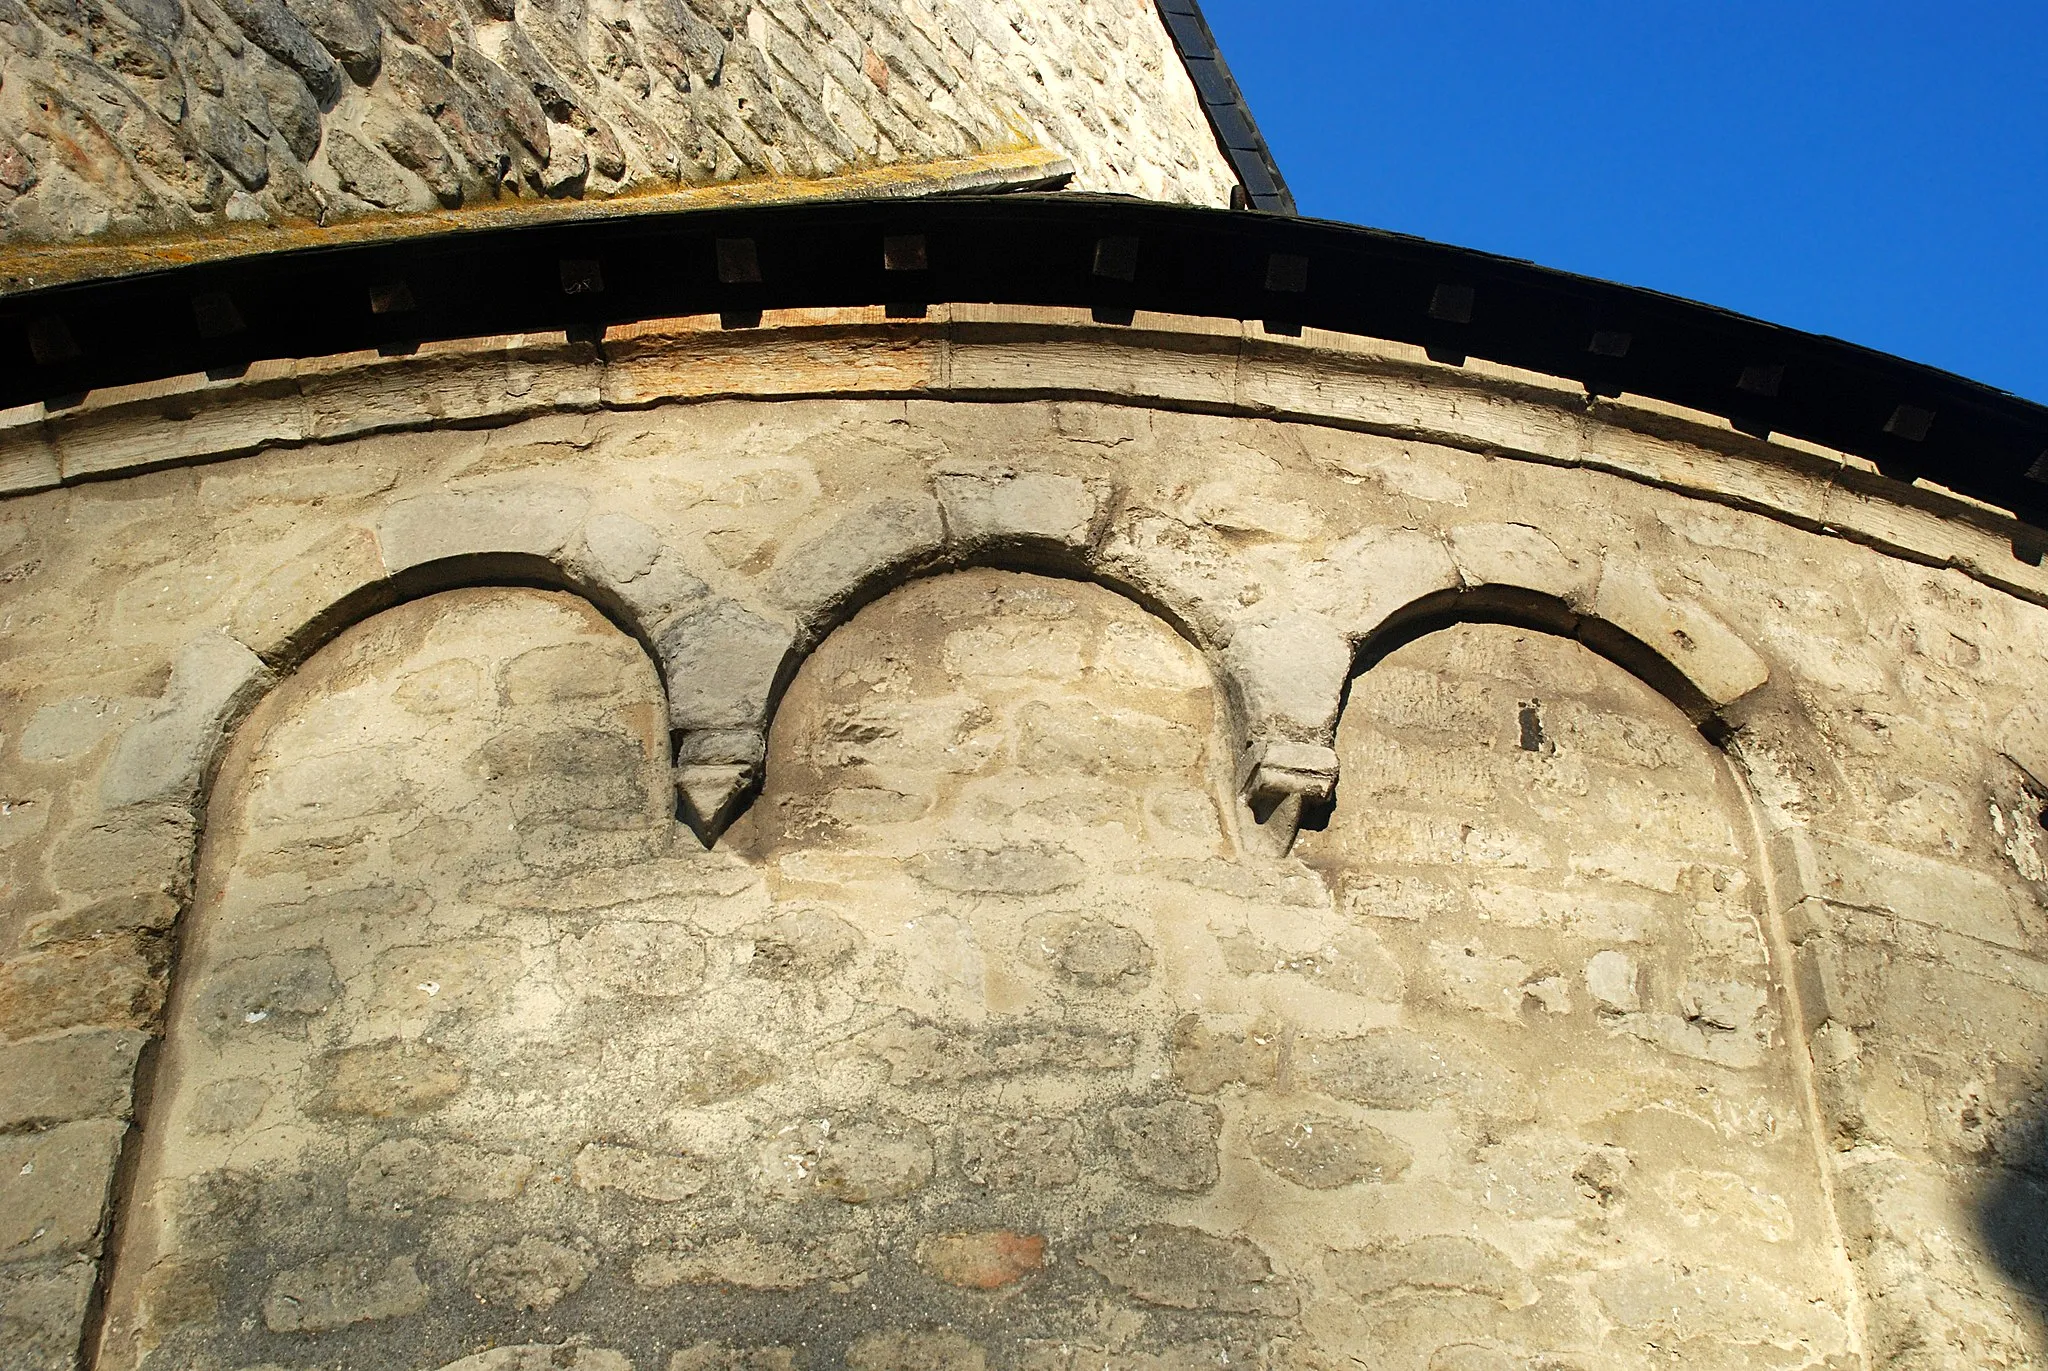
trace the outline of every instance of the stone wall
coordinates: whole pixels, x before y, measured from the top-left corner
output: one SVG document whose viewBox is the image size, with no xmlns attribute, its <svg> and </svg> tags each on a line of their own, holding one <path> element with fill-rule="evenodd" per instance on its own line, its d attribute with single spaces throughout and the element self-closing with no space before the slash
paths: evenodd
<svg viewBox="0 0 2048 1371">
<path fill-rule="evenodd" d="M 1226 205 L 1234 181 L 1150 0 L 796 3 L 716 0 L 522 4 L 498 0 L 9 0 L 0 5 L 0 236 L 10 245 L 130 238 L 262 223 L 289 226 L 525 200 L 599 198 L 767 178 L 789 195 L 857 169 L 958 161 L 1039 148 L 1070 160 L 1074 187 L 1197 204 Z"/>
<path fill-rule="evenodd" d="M 546 341 L 328 364 L 322 385 L 398 389 L 351 421 L 520 401 L 493 420 L 265 446 L 284 394 L 302 423 L 333 402 L 269 377 L 117 402 L 65 420 L 74 452 L 249 454 L 48 487 L 0 503 L 0 844 L 7 899 L 0 970 L 0 1338 L 24 1365 L 68 1367 L 82 1327 L 106 1330 L 98 1365 L 444 1367 L 959 1366 L 1575 1367 L 2013 1367 L 2042 1361 L 2047 727 L 2037 702 L 2048 611 L 1985 517 L 1916 493 L 1885 503 L 1846 463 L 1623 405 L 1573 409 L 1535 380 L 1355 350 L 1182 335 L 1171 371 L 1159 337 L 1020 322 L 958 335 L 943 377 L 978 398 L 887 399 L 933 326 L 772 326 L 718 372 L 726 396 L 798 364 L 849 377 L 843 399 L 665 401 L 643 340 L 611 349 L 603 385 L 569 392 L 576 350 Z M 1128 391 L 1170 373 L 1188 396 L 1217 357 L 1297 396 L 1285 418 Z M 660 374 L 684 394 L 722 335 L 683 332 L 692 361 Z"/>
</svg>

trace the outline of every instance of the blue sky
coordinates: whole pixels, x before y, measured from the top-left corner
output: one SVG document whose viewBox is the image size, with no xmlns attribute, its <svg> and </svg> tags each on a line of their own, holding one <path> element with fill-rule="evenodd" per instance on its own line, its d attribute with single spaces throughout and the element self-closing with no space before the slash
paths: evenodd
<svg viewBox="0 0 2048 1371">
<path fill-rule="evenodd" d="M 1757 0 L 1203 0 L 1210 21 L 1304 213 L 1406 232 L 1689 297 L 1895 353 L 2048 402 L 2048 2 Z"/>
</svg>

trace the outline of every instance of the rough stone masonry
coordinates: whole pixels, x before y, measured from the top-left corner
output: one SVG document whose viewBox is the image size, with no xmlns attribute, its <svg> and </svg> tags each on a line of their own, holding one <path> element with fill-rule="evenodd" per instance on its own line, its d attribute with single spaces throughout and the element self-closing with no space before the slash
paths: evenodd
<svg viewBox="0 0 2048 1371">
<path fill-rule="evenodd" d="M 608 341 L 488 340 L 107 397 L 9 427 L 0 550 L 0 1360 L 10 1367 L 219 1371 L 1167 1368 L 1970 1368 L 2043 1363 L 2048 731 L 2048 575 L 2015 560 L 1990 517 L 1932 492 L 1889 497 L 1850 460 L 1509 374 L 1322 335 L 1285 340 L 1156 318 L 1119 331 L 1058 315 L 937 310 L 925 321 L 773 316 L 741 339 L 683 320 Z"/>
<path fill-rule="evenodd" d="M 245 250 L 316 239 L 319 226 L 457 210 L 629 197 L 745 182 L 771 182 L 782 199 L 865 169 L 978 168 L 999 187 L 1011 162 L 1024 181 L 1070 176 L 1073 187 L 1195 204 L 1227 205 L 1234 180 L 1151 0 L 801 0 L 546 0 L 0 0 L 0 239 L 12 250 L 242 231 Z"/>
</svg>

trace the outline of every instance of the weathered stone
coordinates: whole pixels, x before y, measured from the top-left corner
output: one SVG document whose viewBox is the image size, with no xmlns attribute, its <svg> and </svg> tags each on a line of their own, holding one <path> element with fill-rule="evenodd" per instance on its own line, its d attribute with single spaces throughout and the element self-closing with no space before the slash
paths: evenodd
<svg viewBox="0 0 2048 1371">
<path fill-rule="evenodd" d="M 1638 639 L 1669 662 L 1714 706 L 1725 706 L 1762 686 L 1770 677 L 1769 667 L 1757 653 L 1727 626 L 1701 606 L 1667 598 L 1641 569 L 1610 560 L 1604 567 L 1592 608 L 1595 615 Z"/>
<path fill-rule="evenodd" d="M 264 578 L 242 598 L 229 628 L 234 637 L 266 660 L 275 660 L 308 627 L 320 623 L 326 611 L 346 596 L 383 579 L 385 568 L 374 536 L 366 529 L 343 528 Z"/>
<path fill-rule="evenodd" d="M 105 699 L 88 696 L 65 700 L 39 708 L 17 735 L 16 749 L 23 760 L 35 763 L 67 763 L 92 751 L 132 709 L 135 702 L 125 699 Z"/>
<path fill-rule="evenodd" d="M 1320 1089 L 1336 1098 L 1379 1109 L 1422 1109 L 1453 1102 L 1485 1113 L 1525 1118 L 1530 1105 L 1525 1091 L 1508 1069 L 1488 1063 L 1459 1045 L 1440 1038 L 1390 1031 L 1305 1046 L 1305 1065 Z"/>
<path fill-rule="evenodd" d="M 0 1039 L 19 1039 L 81 1027 L 120 1029 L 153 1027 L 165 993 L 152 958 L 155 950 L 132 935 L 57 946 L 0 963 Z"/>
<path fill-rule="evenodd" d="M 506 125 L 525 147 L 544 164 L 550 160 L 551 140 L 546 116 L 530 90 L 511 78 L 501 67 L 466 44 L 456 43 L 452 67 L 457 78 L 503 118 Z"/>
<path fill-rule="evenodd" d="M 741 931 L 741 936 L 750 941 L 750 954 L 745 966 L 750 974 L 778 980 L 818 980 L 839 970 L 859 951 L 863 943 L 858 931 L 844 920 L 812 909 L 787 910 Z"/>
<path fill-rule="evenodd" d="M 253 53 L 246 67 L 256 89 L 252 98 L 260 105 L 259 133 L 268 125 L 282 137 L 293 158 L 303 164 L 311 161 L 323 141 L 322 104 L 307 81 L 288 66 Z M 290 207 L 309 203 L 304 175 L 289 164 L 273 163 L 266 189 Z M 249 118 L 252 111 L 241 111 Z M 301 216 L 318 219 L 315 214 Z"/>
<path fill-rule="evenodd" d="M 916 1120 L 893 1116 L 874 1118 L 858 1117 L 836 1124 L 828 1118 L 787 1126 L 765 1143 L 760 1156 L 766 1184 L 791 1197 L 822 1196 L 853 1205 L 899 1199 L 924 1186 L 934 1173 L 934 1153 L 929 1131 Z"/>
<path fill-rule="evenodd" d="M 917 1249 L 917 1262 L 939 1281 L 967 1289 L 990 1290 L 1012 1285 L 1044 1267 L 1047 1241 L 1041 1236 L 995 1231 L 935 1235 L 924 1240 Z"/>
<path fill-rule="evenodd" d="M 238 113 L 213 104 L 203 108 L 198 124 L 199 136 L 204 150 L 231 173 L 242 186 L 251 191 L 260 190 L 268 183 L 270 175 L 269 159 L 265 139 Z"/>
<path fill-rule="evenodd" d="M 209 633 L 194 639 L 179 653 L 163 696 L 149 714 L 129 726 L 101 778 L 101 800 L 108 808 L 157 802 L 190 802 L 193 798 L 229 724 L 271 683 L 272 676 L 259 657 L 222 633 Z"/>
<path fill-rule="evenodd" d="M 365 115 L 363 126 L 365 136 L 398 164 L 421 178 L 443 207 L 451 208 L 461 205 L 464 197 L 462 178 L 453 158 L 431 125 L 406 113 L 378 106 Z"/>
<path fill-rule="evenodd" d="M 331 104 L 342 92 L 341 70 L 300 18 L 278 0 L 216 0 L 220 7 L 252 42 L 300 75 L 323 106 Z"/>
<path fill-rule="evenodd" d="M 227 1134 L 242 1131 L 256 1122 L 272 1095 L 270 1086 L 258 1078 L 240 1077 L 207 1082 L 195 1094 L 191 1115 L 194 1129 L 206 1134 Z"/>
<path fill-rule="evenodd" d="M 481 1256 L 471 1268 L 469 1279 L 470 1290 L 481 1303 L 523 1310 L 546 1310 L 583 1287 L 595 1265 L 589 1256 L 578 1248 L 528 1235 L 512 1244 L 495 1247 Z"/>
<path fill-rule="evenodd" d="M 1281 1177 L 1308 1189 L 1328 1190 L 1360 1182 L 1387 1183 L 1400 1180 L 1414 1160 L 1410 1150 L 1373 1127 L 1314 1116 L 1303 1116 L 1269 1127 L 1254 1136 L 1252 1146 L 1258 1160 Z"/>
<path fill-rule="evenodd" d="M 539 177 L 542 192 L 554 198 L 581 194 L 590 169 L 590 157 L 581 137 L 574 132 L 557 130 L 547 134 L 551 153 Z"/>
<path fill-rule="evenodd" d="M 1004 470 L 985 473 L 941 475 L 935 485 L 949 540 L 976 553 L 1002 548 L 1027 549 L 1045 545 L 1071 550 L 1087 548 L 1094 540 L 1099 506 L 1098 494 L 1079 478 L 1037 472 Z"/>
<path fill-rule="evenodd" d="M 429 0 L 375 0 L 377 12 L 405 39 L 418 45 L 446 63 L 452 58 L 453 51 L 449 18 L 440 6 Z"/>
<path fill-rule="evenodd" d="M 316 1112 L 330 1116 L 380 1118 L 411 1117 L 437 1109 L 460 1092 L 466 1080 L 462 1064 L 447 1050 L 429 1044 L 392 1041 L 345 1048 L 325 1055 L 321 1070 L 322 1084 L 310 1107 Z"/>
<path fill-rule="evenodd" d="M 1299 1310 L 1299 1297 L 1290 1284 L 1275 1275 L 1266 1253 L 1249 1239 L 1219 1237 L 1186 1227 L 1152 1223 L 1130 1233 L 1098 1234 L 1077 1259 L 1119 1290 L 1143 1303 L 1170 1308 L 1291 1317 Z"/>
<path fill-rule="evenodd" d="M 950 1032 L 935 1024 L 898 1022 L 876 1029 L 859 1040 L 860 1047 L 890 1064 L 892 1084 L 950 1084 L 982 1077 L 997 1077 L 1052 1067 L 1072 1071 L 1107 1071 L 1129 1066 L 1136 1048 L 1131 1036 L 1065 1029 L 1050 1025 L 1025 1023 L 1006 1025 L 978 1037 Z"/>
<path fill-rule="evenodd" d="M 1489 1244 L 1463 1235 L 1438 1235 L 1329 1254 L 1323 1261 L 1333 1280 L 1350 1296 L 1370 1302 L 1413 1292 L 1446 1291 L 1466 1292 L 1491 1298 L 1507 1308 L 1520 1308 L 1535 1303 L 1539 1294 L 1532 1282 L 1507 1256 Z"/>
<path fill-rule="evenodd" d="M 0 1269 L 0 1347 L 7 1351 L 13 1371 L 73 1371 L 85 1330 L 87 1308 L 93 1292 L 97 1264 L 87 1261 L 11 1265 Z"/>
<path fill-rule="evenodd" d="M 1073 1184 L 1080 1176 L 1080 1165 L 1075 1153 L 1080 1131 L 1071 1119 L 1013 1119 L 973 1115 L 961 1121 L 958 1130 L 958 1155 L 961 1172 L 971 1183 L 996 1191 L 1038 1191 Z"/>
<path fill-rule="evenodd" d="M 1610 949 L 1595 954 L 1586 964 L 1585 979 L 1588 991 L 1602 1010 L 1615 1013 L 1633 1012 L 1641 1007 L 1640 972 L 1632 959 L 1625 953 Z"/>
<path fill-rule="evenodd" d="M 293 13 L 359 85 L 368 86 L 374 82 L 380 66 L 382 31 L 370 0 L 285 0 Z"/>
<path fill-rule="evenodd" d="M 393 164 L 344 129 L 329 130 L 326 142 L 328 164 L 334 170 L 342 189 L 374 205 L 388 209 L 409 205 L 414 199 L 413 190 Z"/>
<path fill-rule="evenodd" d="M 1551 537 L 1532 525 L 1513 523 L 1463 525 L 1449 531 L 1449 548 L 1461 579 L 1469 586 L 1501 586 L 1531 591 L 1553 597 L 1580 611 L 1587 608 L 1598 567 L 1563 551 Z"/>
<path fill-rule="evenodd" d="M 751 1043 L 740 1041 L 722 1041 L 686 1050 L 674 1083 L 674 1101 L 684 1107 L 696 1107 L 742 1097 L 784 1075 L 784 1065 L 777 1057 Z"/>
<path fill-rule="evenodd" d="M 420 496 L 392 503 L 378 522 L 377 531 L 387 570 L 394 573 L 434 561 L 479 554 L 516 553 L 552 558 L 561 553 L 578 528 L 589 499 L 582 492 L 560 488 L 498 490 L 488 488 Z"/>
<path fill-rule="evenodd" d="M 884 574 L 914 569 L 937 558 L 943 547 L 945 531 L 937 503 L 928 496 L 877 499 L 839 514 L 829 528 L 786 553 L 769 578 L 769 592 L 775 603 L 796 611 L 809 622 L 826 622 L 848 602 L 859 598 Z"/>
<path fill-rule="evenodd" d="M 1086 986 L 1133 986 L 1144 981 L 1153 963 L 1152 949 L 1136 931 L 1104 920 L 1086 919 L 1058 931 L 1050 958 L 1059 972 Z"/>
<path fill-rule="evenodd" d="M 466 1357 L 442 1367 L 439 1371 L 634 1371 L 634 1364 L 623 1354 L 613 1349 L 597 1348 L 572 1342 L 565 1344 L 531 1344 L 495 1348 Z M 771 1371 L 785 1371 L 778 1367 Z"/>
<path fill-rule="evenodd" d="M 1190 1192 L 1206 1189 L 1218 1180 L 1217 1140 L 1221 1125 L 1220 1113 L 1212 1106 L 1172 1100 L 1151 1106 L 1126 1106 L 1109 1111 L 1110 1139 L 1122 1156 L 1123 1164 L 1148 1183 L 1167 1190 Z"/>
<path fill-rule="evenodd" d="M 1804 1344 L 1825 1355 L 1843 1346 L 1845 1331 L 1837 1315 L 1823 1305 L 1805 1302 L 1757 1276 L 1701 1263 L 1662 1260 L 1604 1272 L 1595 1278 L 1594 1293 L 1610 1316 L 1625 1328 L 1662 1331 L 1675 1337 L 1705 1337 L 1732 1343 Z"/>
<path fill-rule="evenodd" d="M 734 1348 L 721 1343 L 696 1343 L 673 1352 L 667 1364 L 667 1371 L 797 1371 L 796 1349 L 782 1346 L 768 1347 Z"/>
<path fill-rule="evenodd" d="M 768 697 L 793 642 L 791 632 L 730 601 L 717 601 L 664 627 L 656 641 L 669 689 L 670 720 L 674 728 L 688 730 L 758 728 L 764 724 Z"/>
<path fill-rule="evenodd" d="M 88 1031 L 0 1048 L 0 1133 L 42 1127 L 95 1117 L 125 1117 L 130 1107 L 136 1063 L 146 1038 L 136 1030 Z"/>
<path fill-rule="evenodd" d="M 283 1037 L 305 1039 L 311 1022 L 325 1011 L 343 992 L 326 952 L 316 948 L 290 950 L 231 962 L 213 970 L 195 1013 L 202 1031 L 217 1039 Z"/>
<path fill-rule="evenodd" d="M 1172 1043 L 1173 1077 L 1193 1095 L 1212 1094 L 1235 1082 L 1256 1088 L 1272 1084 L 1279 1072 L 1280 1032 L 1267 1025 L 1234 1029 L 1212 1024 L 1192 1014 L 1176 1023 Z"/>
<path fill-rule="evenodd" d="M 1000 849 L 954 848 L 921 858 L 916 869 L 920 879 L 937 888 L 953 892 L 1015 896 L 1038 896 L 1066 888 L 1080 881 L 1083 869 L 1078 859 L 1069 852 L 1043 845 L 1019 845 Z"/>
<path fill-rule="evenodd" d="M 673 998 L 690 994 L 703 979 L 705 963 L 702 941 L 693 932 L 669 923 L 645 921 L 605 921 L 582 936 L 566 940 L 560 952 L 564 969 L 572 981 L 596 995 Z"/>
<path fill-rule="evenodd" d="M 98 1252 L 106 1202 L 114 1176 L 115 1160 L 128 1126 L 120 1120 L 92 1120 L 61 1125 L 41 1132 L 0 1135 L 0 1262 L 13 1262 L 68 1253 L 92 1254 Z"/>
<path fill-rule="evenodd" d="M 348 1180 L 347 1189 L 350 1210 L 373 1214 L 404 1214 L 442 1199 L 461 1204 L 501 1203 L 519 1194 L 537 1166 L 532 1159 L 521 1155 L 492 1152 L 450 1140 L 430 1144 L 416 1138 L 395 1138 L 380 1143 L 368 1150 Z"/>
<path fill-rule="evenodd" d="M 358 1323 L 404 1317 L 421 1312 L 427 1306 L 428 1290 L 417 1274 L 414 1257 L 330 1256 L 282 1273 L 271 1282 L 262 1304 L 264 1324 L 275 1333 L 323 1333 Z"/>
<path fill-rule="evenodd" d="M 510 176 L 513 163 L 512 136 L 500 112 L 493 110 L 437 62 L 401 48 L 392 51 L 385 67 L 386 77 L 412 108 L 432 119 L 453 148 L 485 186 L 493 187 Z"/>
</svg>

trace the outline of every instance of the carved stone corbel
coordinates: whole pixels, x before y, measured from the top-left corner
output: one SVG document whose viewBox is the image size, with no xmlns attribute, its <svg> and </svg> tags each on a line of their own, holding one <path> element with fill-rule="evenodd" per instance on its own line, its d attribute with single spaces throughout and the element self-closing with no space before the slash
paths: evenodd
<svg viewBox="0 0 2048 1371">
<path fill-rule="evenodd" d="M 1329 746 L 1277 740 L 1255 739 L 1248 744 L 1241 759 L 1237 779 L 1237 789 L 1252 818 L 1256 845 L 1274 856 L 1287 854 L 1305 818 L 1327 811 L 1334 798 L 1339 769 L 1337 753 Z"/>
</svg>

